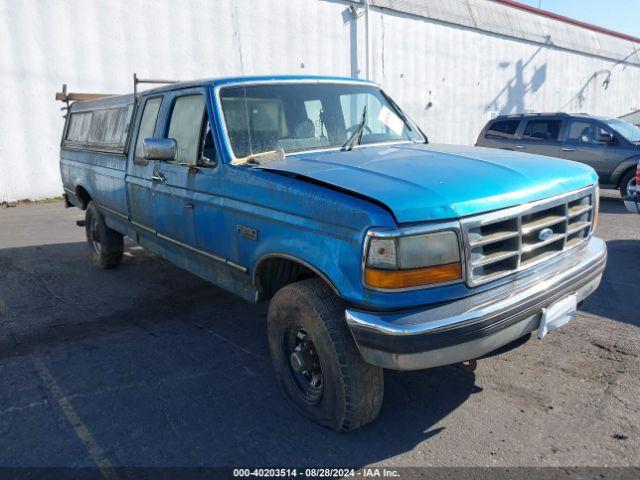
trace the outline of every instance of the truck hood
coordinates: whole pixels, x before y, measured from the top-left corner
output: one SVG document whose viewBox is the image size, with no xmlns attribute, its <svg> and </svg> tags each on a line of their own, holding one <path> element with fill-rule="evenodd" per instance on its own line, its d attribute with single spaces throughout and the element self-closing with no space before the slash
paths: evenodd
<svg viewBox="0 0 640 480">
<path fill-rule="evenodd" d="M 348 151 L 327 151 L 296 154 L 264 165 L 262 169 L 295 174 L 373 199 L 387 206 L 399 223 L 457 218 L 512 206 L 558 195 L 596 183 L 598 177 L 592 168 L 575 162 L 549 157 L 488 148 L 445 145 L 403 143 L 394 145 L 361 147 Z"/>
</svg>

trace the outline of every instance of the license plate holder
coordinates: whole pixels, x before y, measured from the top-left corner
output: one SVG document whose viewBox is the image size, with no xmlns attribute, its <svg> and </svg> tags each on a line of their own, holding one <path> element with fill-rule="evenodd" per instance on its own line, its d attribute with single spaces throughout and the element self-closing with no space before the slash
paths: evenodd
<svg viewBox="0 0 640 480">
<path fill-rule="evenodd" d="M 564 325 L 570 321 L 576 313 L 577 307 L 577 294 L 572 294 L 558 301 L 543 309 L 537 334 L 538 338 L 542 339 L 546 334 Z"/>
</svg>

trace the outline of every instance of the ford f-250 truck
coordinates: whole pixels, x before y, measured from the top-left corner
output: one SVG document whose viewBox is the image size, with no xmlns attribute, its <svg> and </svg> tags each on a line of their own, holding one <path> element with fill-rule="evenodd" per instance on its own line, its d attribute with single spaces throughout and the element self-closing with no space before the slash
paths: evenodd
<svg viewBox="0 0 640 480">
<path fill-rule="evenodd" d="M 61 145 L 60 164 L 67 205 L 86 210 L 85 228 L 91 260 L 102 269 L 119 265 L 125 235 L 157 255 L 252 302 L 270 300 L 267 319 L 268 340 L 277 377 L 288 399 L 303 413 L 320 424 L 342 431 L 356 429 L 377 417 L 383 397 L 383 369 L 422 369 L 477 359 L 536 331 L 540 337 L 570 320 L 578 304 L 598 287 L 606 261 L 606 244 L 593 235 L 598 213 L 597 175 L 591 167 L 569 161 L 485 148 L 432 145 L 414 122 L 374 83 L 352 79 L 317 77 L 258 77 L 208 80 L 173 84 L 134 94 L 72 103 L 67 114 Z"/>
</svg>

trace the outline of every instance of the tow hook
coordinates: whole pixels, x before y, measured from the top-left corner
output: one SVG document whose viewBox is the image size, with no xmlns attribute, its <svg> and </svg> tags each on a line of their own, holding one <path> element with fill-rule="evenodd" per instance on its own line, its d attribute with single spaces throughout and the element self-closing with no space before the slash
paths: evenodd
<svg viewBox="0 0 640 480">
<path fill-rule="evenodd" d="M 471 360 L 464 361 L 460 363 L 460 366 L 465 372 L 472 373 L 476 370 L 477 366 L 477 360 L 473 359 Z"/>
</svg>

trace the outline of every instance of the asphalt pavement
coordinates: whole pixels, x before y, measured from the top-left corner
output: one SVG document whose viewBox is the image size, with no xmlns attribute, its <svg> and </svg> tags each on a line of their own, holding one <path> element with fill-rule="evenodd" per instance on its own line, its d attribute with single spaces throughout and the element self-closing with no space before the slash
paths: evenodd
<svg viewBox="0 0 640 480">
<path fill-rule="evenodd" d="M 97 270 L 87 260 L 83 229 L 74 225 L 84 212 L 64 208 L 61 202 L 0 209 L 0 466 L 33 466 L 99 467 L 103 472 L 118 466 L 445 466 L 640 465 L 640 216 L 627 214 L 616 192 L 604 192 L 597 235 L 607 240 L 609 259 L 603 283 L 570 324 L 540 340 L 534 338 L 521 347 L 479 362 L 474 374 L 454 366 L 414 372 L 385 372 L 385 399 L 378 421 L 350 434 L 338 434 L 309 422 L 290 407 L 276 384 L 268 352 L 265 304 L 252 305 L 128 243 L 122 267 L 107 271 Z"/>
</svg>

